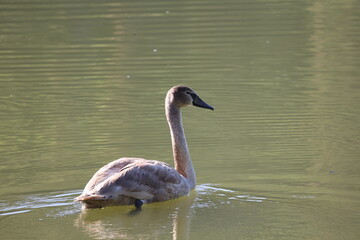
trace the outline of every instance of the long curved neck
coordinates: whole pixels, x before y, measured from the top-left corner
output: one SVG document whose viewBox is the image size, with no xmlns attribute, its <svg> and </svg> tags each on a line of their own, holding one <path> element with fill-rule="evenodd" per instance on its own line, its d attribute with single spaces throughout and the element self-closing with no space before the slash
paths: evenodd
<svg viewBox="0 0 360 240">
<path fill-rule="evenodd" d="M 194 169 L 192 163 L 184 131 L 182 124 L 181 112 L 179 108 L 170 103 L 166 103 L 166 115 L 167 119 L 170 129 L 175 168 L 181 175 L 188 179 L 191 189 L 195 188 L 196 182 L 196 177 Z"/>
</svg>

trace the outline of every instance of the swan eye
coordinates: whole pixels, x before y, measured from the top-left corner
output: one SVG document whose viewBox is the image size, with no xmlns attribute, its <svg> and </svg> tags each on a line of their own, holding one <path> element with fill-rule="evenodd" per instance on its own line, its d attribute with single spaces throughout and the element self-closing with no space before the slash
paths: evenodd
<svg viewBox="0 0 360 240">
<path fill-rule="evenodd" d="M 189 95 L 194 98 L 195 97 L 198 95 L 196 93 L 187 91 L 186 94 Z"/>
<path fill-rule="evenodd" d="M 190 92 L 186 92 L 187 95 L 190 95 L 193 100 L 193 101 L 198 97 L 196 93 Z"/>
</svg>

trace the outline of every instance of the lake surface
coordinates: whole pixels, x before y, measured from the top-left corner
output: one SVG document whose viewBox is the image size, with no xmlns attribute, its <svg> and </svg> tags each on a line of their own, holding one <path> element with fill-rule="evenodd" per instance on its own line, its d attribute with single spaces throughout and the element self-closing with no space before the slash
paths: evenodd
<svg viewBox="0 0 360 240">
<path fill-rule="evenodd" d="M 332 239 L 360 239 L 360 107 L 360 28 L 359 0 L 332 1 L 93 1 L 17 1 L 3 0 L 0 4 L 0 183 L 0 230 L 2 239 Z M 214 112 L 191 107 L 183 109 L 183 121 L 198 180 L 196 190 L 188 196 L 172 201 L 144 205 L 142 211 L 135 211 L 131 205 L 81 212 L 81 206 L 73 201 L 96 170 L 106 163 L 124 156 L 161 160 L 173 164 L 169 132 L 164 115 L 164 98 L 169 87 L 180 84 L 190 86 L 208 103 L 216 108 Z"/>
</svg>

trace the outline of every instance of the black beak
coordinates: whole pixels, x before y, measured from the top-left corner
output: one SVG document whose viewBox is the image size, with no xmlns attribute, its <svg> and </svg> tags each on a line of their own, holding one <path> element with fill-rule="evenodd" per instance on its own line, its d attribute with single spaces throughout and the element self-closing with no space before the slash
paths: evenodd
<svg viewBox="0 0 360 240">
<path fill-rule="evenodd" d="M 195 94 L 191 94 L 192 98 L 193 98 L 193 102 L 192 102 L 194 106 L 195 106 L 208 109 L 214 110 L 214 108 L 203 101 L 199 96 Z"/>
</svg>

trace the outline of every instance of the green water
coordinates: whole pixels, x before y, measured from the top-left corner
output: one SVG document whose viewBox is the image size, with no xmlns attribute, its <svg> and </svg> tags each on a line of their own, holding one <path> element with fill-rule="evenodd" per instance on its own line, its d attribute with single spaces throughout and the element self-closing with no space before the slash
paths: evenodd
<svg viewBox="0 0 360 240">
<path fill-rule="evenodd" d="M 359 0 L 332 1 L 127 1 L 18 1 L 2 0 L 0 4 L 0 228 L 2 239 L 332 239 L 360 239 L 360 209 L 360 147 L 360 61 Z M 139 212 L 128 206 L 80 212 L 81 206 L 73 201 L 96 170 L 106 163 L 124 156 L 161 160 L 172 164 L 170 137 L 164 114 L 164 97 L 170 87 L 179 83 L 194 88 L 205 101 L 216 108 L 214 112 L 189 107 L 183 110 L 184 125 L 199 184 L 190 196 L 171 201 L 146 205 Z"/>
</svg>

